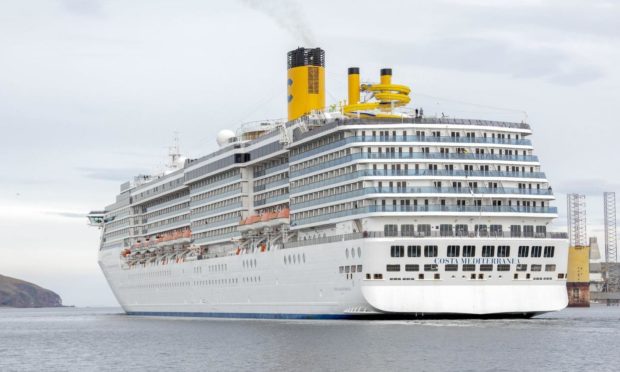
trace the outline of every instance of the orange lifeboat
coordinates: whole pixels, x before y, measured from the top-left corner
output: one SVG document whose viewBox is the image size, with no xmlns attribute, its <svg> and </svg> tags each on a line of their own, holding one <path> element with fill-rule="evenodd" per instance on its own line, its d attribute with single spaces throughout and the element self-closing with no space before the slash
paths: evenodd
<svg viewBox="0 0 620 372">
<path fill-rule="evenodd" d="M 252 215 L 246 219 L 246 225 L 252 224 L 260 221 L 261 217 L 262 216 L 256 215 Z"/>
<path fill-rule="evenodd" d="M 286 208 L 282 210 L 277 214 L 277 218 L 289 218 L 290 216 L 290 210 L 287 208 Z"/>
<path fill-rule="evenodd" d="M 265 222 L 275 218 L 277 217 L 277 213 L 275 212 L 267 212 L 263 214 L 261 218 L 261 222 Z"/>
<path fill-rule="evenodd" d="M 240 226 L 243 225 L 247 224 L 246 223 L 246 219 L 241 219 L 239 223 Z"/>
<path fill-rule="evenodd" d="M 191 230 L 188 229 L 184 231 L 182 235 L 185 238 L 190 238 L 191 236 Z"/>
</svg>

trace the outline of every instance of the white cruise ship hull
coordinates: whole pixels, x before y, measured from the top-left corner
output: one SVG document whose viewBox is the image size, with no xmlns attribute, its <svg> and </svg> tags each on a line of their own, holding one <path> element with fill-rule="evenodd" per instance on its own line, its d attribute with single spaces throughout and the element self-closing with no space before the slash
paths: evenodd
<svg viewBox="0 0 620 372">
<path fill-rule="evenodd" d="M 438 258 L 389 257 L 390 244 L 411 244 L 417 241 L 412 238 L 375 238 L 344 241 L 186 262 L 140 266 L 129 269 L 122 268 L 118 249 L 100 252 L 100 265 L 117 299 L 125 311 L 131 315 L 190 316 L 248 318 L 307 318 L 442 317 L 526 317 L 542 313 L 561 310 L 567 306 L 566 280 L 558 278 L 558 273 L 566 272 L 567 256 L 566 241 L 552 241 L 559 253 L 551 258 L 513 258 L 513 263 L 528 264 L 532 262 L 555 265 L 556 271 L 530 273 L 528 280 L 525 273 L 515 271 L 517 264 L 510 264 L 510 271 L 475 272 L 445 271 L 440 263 L 437 272 L 384 272 L 387 264 L 419 264 L 421 268 L 426 264 L 446 261 Z M 457 242 L 459 238 L 424 239 L 424 244 L 446 245 Z M 515 253 L 517 245 L 534 243 L 526 239 L 512 239 L 511 244 Z M 481 238 L 467 241 L 479 245 L 493 241 Z M 374 272 L 383 273 L 381 279 L 373 279 Z M 353 256 L 350 251 L 362 252 Z M 419 274 L 424 274 L 426 279 L 420 279 Z M 341 266 L 348 269 L 341 273 Z M 357 272 L 350 272 L 353 265 Z M 537 239 L 538 244 L 546 243 Z"/>
</svg>

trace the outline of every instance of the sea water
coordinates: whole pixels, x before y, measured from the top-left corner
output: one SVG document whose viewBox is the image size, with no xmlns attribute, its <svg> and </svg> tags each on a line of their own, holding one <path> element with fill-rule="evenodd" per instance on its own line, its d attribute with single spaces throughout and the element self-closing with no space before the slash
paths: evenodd
<svg viewBox="0 0 620 372">
<path fill-rule="evenodd" d="M 598 305 L 591 308 L 570 309 L 525 320 L 422 320 L 408 321 L 224 320 L 196 318 L 159 318 L 126 316 L 118 308 L 0 309 L 0 371 L 258 371 L 572 371 L 620 371 L 620 308 Z"/>
</svg>

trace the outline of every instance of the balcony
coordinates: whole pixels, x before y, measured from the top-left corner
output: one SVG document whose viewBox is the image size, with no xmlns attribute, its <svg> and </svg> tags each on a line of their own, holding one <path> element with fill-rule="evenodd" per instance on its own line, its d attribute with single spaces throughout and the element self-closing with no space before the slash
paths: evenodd
<svg viewBox="0 0 620 372">
<path fill-rule="evenodd" d="M 508 145 L 531 146 L 531 141 L 528 139 L 506 139 L 478 137 L 424 136 L 418 136 L 414 135 L 408 136 L 401 136 L 353 136 L 325 145 L 301 153 L 290 157 L 291 163 L 317 154 L 335 149 L 353 143 L 399 142 L 404 142 L 408 144 L 421 143 L 435 143 L 458 144 L 493 144 Z"/>
<path fill-rule="evenodd" d="M 363 177 L 405 177 L 409 176 L 454 177 L 479 177 L 502 178 L 529 178 L 546 179 L 545 172 L 515 172 L 493 171 L 474 171 L 452 170 L 425 170 L 362 170 L 351 173 L 296 187 L 291 187 L 291 193 L 298 193 L 317 188 L 321 188 L 338 183 Z"/>
<path fill-rule="evenodd" d="M 344 156 L 340 158 L 334 159 L 326 162 L 290 172 L 290 177 L 298 177 L 313 172 L 327 168 L 361 159 L 396 160 L 421 159 L 454 160 L 472 160 L 477 161 L 481 160 L 500 161 L 525 162 L 538 162 L 538 157 L 533 155 L 509 155 L 487 154 L 451 153 L 428 153 L 424 152 L 382 153 L 373 153 L 363 152 Z"/>
<path fill-rule="evenodd" d="M 350 216 L 361 214 L 378 213 L 426 213 L 431 212 L 438 213 L 462 213 L 470 215 L 475 215 L 485 213 L 511 213 L 544 214 L 557 214 L 557 207 L 527 207 L 505 206 L 485 206 L 427 205 L 416 206 L 398 205 L 388 205 L 384 206 L 378 205 L 373 205 L 330 213 L 304 218 L 293 218 L 291 222 L 291 226 L 297 226 Z"/>
<path fill-rule="evenodd" d="M 343 193 L 331 195 L 303 202 L 297 203 L 291 202 L 291 207 L 298 209 L 304 208 L 315 205 L 321 204 L 372 194 L 413 194 L 412 197 L 416 197 L 419 194 L 452 194 L 464 196 L 471 196 L 481 198 L 488 194 L 497 195 L 521 195 L 552 196 L 551 190 L 545 189 L 496 188 L 474 188 L 464 187 L 460 188 L 448 187 L 406 187 L 402 188 L 392 187 L 366 187 L 368 188 L 358 189 Z"/>
</svg>

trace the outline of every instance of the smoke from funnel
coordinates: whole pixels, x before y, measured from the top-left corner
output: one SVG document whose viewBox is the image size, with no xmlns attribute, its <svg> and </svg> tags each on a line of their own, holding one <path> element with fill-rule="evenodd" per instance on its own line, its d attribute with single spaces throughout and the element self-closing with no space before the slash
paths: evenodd
<svg viewBox="0 0 620 372">
<path fill-rule="evenodd" d="M 282 28 L 292 34 L 295 39 L 302 41 L 305 46 L 316 46 L 313 34 L 308 25 L 306 24 L 302 9 L 298 3 L 294 1 L 276 0 L 266 1 L 268 0 L 240 0 L 241 3 L 255 10 L 263 13 L 271 18 Z"/>
</svg>

